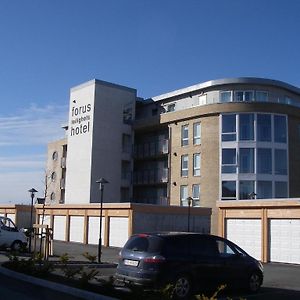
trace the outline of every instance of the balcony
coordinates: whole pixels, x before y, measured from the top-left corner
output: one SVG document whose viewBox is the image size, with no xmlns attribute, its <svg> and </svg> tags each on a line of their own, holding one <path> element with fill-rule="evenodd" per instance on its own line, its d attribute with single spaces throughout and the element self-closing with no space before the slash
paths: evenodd
<svg viewBox="0 0 300 300">
<path fill-rule="evenodd" d="M 66 157 L 62 157 L 61 160 L 61 168 L 66 168 Z"/>
<path fill-rule="evenodd" d="M 60 189 L 65 189 L 65 178 L 62 178 L 60 181 Z"/>
<path fill-rule="evenodd" d="M 162 168 L 164 169 L 144 170 L 134 172 L 133 181 L 134 184 L 139 185 L 158 184 L 167 183 L 168 181 L 168 169 L 166 168 Z"/>
<path fill-rule="evenodd" d="M 155 157 L 163 155 L 168 154 L 169 150 L 169 142 L 170 141 L 167 139 L 156 141 L 140 144 L 135 145 L 134 150 L 134 157 L 139 159 Z"/>
</svg>

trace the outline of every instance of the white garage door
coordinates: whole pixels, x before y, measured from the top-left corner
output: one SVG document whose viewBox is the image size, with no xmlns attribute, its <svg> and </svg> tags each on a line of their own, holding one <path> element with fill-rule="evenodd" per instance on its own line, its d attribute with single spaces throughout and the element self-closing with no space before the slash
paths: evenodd
<svg viewBox="0 0 300 300">
<path fill-rule="evenodd" d="M 99 242 L 99 238 L 100 222 L 100 218 L 98 217 L 89 217 L 88 220 L 88 244 L 98 244 Z M 101 239 L 102 243 L 103 245 L 104 243 L 104 217 L 102 217 Z"/>
<path fill-rule="evenodd" d="M 250 255 L 259 260 L 261 260 L 262 245 L 261 242 L 261 219 L 227 219 L 226 224 L 226 238 L 230 240 L 235 243 L 243 249 Z"/>
<path fill-rule="evenodd" d="M 66 223 L 66 216 L 54 216 L 54 227 L 53 238 L 56 240 L 60 240 L 65 241 L 65 237 Z"/>
<path fill-rule="evenodd" d="M 279 262 L 300 264 L 300 219 L 271 219 L 270 222 L 269 240 L 270 250 L 270 261 L 275 262 Z"/>
<path fill-rule="evenodd" d="M 109 242 L 109 246 L 118 247 L 123 247 L 126 242 L 128 238 L 128 218 L 122 217 L 111 217 L 110 219 Z"/>
<path fill-rule="evenodd" d="M 70 241 L 74 242 L 78 242 L 82 243 L 83 242 L 84 226 L 84 217 L 78 216 L 71 216 L 70 219 Z"/>
</svg>

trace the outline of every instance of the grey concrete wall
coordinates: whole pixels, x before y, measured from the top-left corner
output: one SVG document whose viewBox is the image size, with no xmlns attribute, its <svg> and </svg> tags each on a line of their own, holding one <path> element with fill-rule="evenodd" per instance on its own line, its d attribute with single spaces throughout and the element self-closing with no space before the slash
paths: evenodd
<svg viewBox="0 0 300 300">
<path fill-rule="evenodd" d="M 185 214 L 168 214 L 146 213 L 136 212 L 133 217 L 132 232 L 135 233 L 149 232 L 162 231 L 187 231 L 188 227 L 188 216 Z M 210 216 L 200 216 L 190 215 L 190 232 L 210 233 Z"/>
</svg>

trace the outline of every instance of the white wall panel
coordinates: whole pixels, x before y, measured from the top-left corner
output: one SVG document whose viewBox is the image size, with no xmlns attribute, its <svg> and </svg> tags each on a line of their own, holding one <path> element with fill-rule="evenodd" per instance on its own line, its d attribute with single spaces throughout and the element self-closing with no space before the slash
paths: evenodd
<svg viewBox="0 0 300 300">
<path fill-rule="evenodd" d="M 128 238 L 128 218 L 123 217 L 112 217 L 110 218 L 109 239 L 109 246 L 118 247 L 123 247 L 126 242 Z"/>
<path fill-rule="evenodd" d="M 83 242 L 84 228 L 84 217 L 80 216 L 70 216 L 70 241 L 75 242 Z"/>
<path fill-rule="evenodd" d="M 54 219 L 54 228 L 53 239 L 56 240 L 60 240 L 65 241 L 65 237 L 66 223 L 66 216 L 55 216 Z"/>
<path fill-rule="evenodd" d="M 226 224 L 226 238 L 230 240 L 239 246 L 244 250 L 250 255 L 259 260 L 261 260 L 262 247 L 261 238 L 262 240 L 261 229 L 261 219 L 227 219 Z"/>
<path fill-rule="evenodd" d="M 270 256 L 270 261 L 275 262 L 291 263 L 300 264 L 300 219 L 271 219 L 269 225 L 269 234 Z"/>
<path fill-rule="evenodd" d="M 97 244 L 99 243 L 99 239 L 100 221 L 99 223 L 100 218 L 98 217 L 89 217 L 88 220 L 88 244 Z M 105 227 L 104 221 L 104 217 L 102 217 L 102 226 L 101 233 L 102 245 L 104 242 L 104 225 Z"/>
</svg>

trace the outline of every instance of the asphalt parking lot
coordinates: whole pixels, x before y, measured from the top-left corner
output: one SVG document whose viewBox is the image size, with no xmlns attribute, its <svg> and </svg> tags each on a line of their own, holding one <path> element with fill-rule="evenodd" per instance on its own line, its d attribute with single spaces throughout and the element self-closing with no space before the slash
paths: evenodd
<svg viewBox="0 0 300 300">
<path fill-rule="evenodd" d="M 233 291 L 229 291 L 221 294 L 219 299 L 224 299 L 228 298 L 235 299 L 270 299 L 274 300 L 281 299 L 300 299 L 300 265 L 285 264 L 277 263 L 264 264 L 264 283 L 260 290 L 257 294 L 249 294 L 243 290 Z M 67 253 L 72 257 L 72 259 L 77 261 L 84 260 L 82 253 L 87 252 L 91 254 L 97 254 L 97 246 L 88 245 L 84 245 L 76 243 L 56 242 L 54 244 L 54 253 L 57 256 Z M 102 262 L 117 263 L 118 259 L 119 248 L 107 248 L 103 247 L 102 252 Z M 108 268 L 101 268 L 100 274 L 104 277 L 109 277 L 110 275 L 114 275 L 116 267 L 111 266 Z M 0 262 L 7 260 L 4 253 L 0 253 Z M 209 292 L 204 294 L 209 296 Z M 127 290 L 127 298 L 129 293 Z"/>
</svg>

